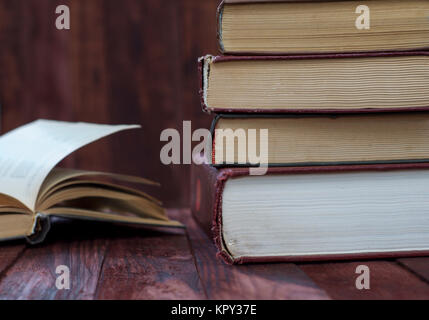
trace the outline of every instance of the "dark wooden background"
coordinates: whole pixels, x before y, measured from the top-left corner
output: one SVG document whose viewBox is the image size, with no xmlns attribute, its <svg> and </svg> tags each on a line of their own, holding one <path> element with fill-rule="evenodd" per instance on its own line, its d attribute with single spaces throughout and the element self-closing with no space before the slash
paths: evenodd
<svg viewBox="0 0 429 320">
<path fill-rule="evenodd" d="M 128 132 L 91 145 L 78 152 L 62 164 L 85 169 L 107 170 L 144 176 L 162 182 L 163 188 L 155 192 L 169 207 L 188 207 L 189 192 L 189 166 L 163 166 L 158 158 L 163 143 L 159 141 L 162 130 L 169 128 L 181 129 L 183 120 L 192 120 L 193 128 L 209 127 L 211 117 L 201 112 L 198 94 L 197 58 L 204 54 L 217 52 L 216 35 L 216 7 L 219 0 L 0 0 L 0 103 L 2 108 L 1 129 L 2 133 L 38 118 L 117 124 L 140 123 L 144 129 L 140 132 Z M 55 28 L 55 8 L 62 4 L 70 5 L 71 13 L 71 31 L 60 31 Z"/>
</svg>

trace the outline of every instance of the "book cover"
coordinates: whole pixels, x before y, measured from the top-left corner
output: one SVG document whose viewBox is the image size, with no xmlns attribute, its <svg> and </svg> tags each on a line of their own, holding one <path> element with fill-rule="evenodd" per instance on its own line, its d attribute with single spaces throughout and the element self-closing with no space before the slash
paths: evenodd
<svg viewBox="0 0 429 320">
<path fill-rule="evenodd" d="M 192 185 L 192 214 L 196 220 L 214 242 L 218 250 L 218 256 L 224 261 L 229 264 L 265 263 L 278 262 L 298 262 L 343 260 L 375 259 L 422 256 L 429 254 L 429 252 L 415 251 L 371 252 L 364 252 L 352 254 L 301 256 L 290 256 L 236 257 L 230 253 L 225 243 L 223 230 L 224 226 L 223 221 L 223 194 L 227 180 L 249 176 L 249 169 L 243 168 L 230 168 L 218 169 L 204 163 L 204 165 L 193 165 L 191 177 Z M 322 174 L 337 173 L 364 172 L 380 172 L 410 170 L 429 170 L 429 164 L 391 164 L 343 166 L 328 167 L 324 166 L 314 167 L 269 168 L 268 175 L 302 175 L 318 173 Z"/>
</svg>

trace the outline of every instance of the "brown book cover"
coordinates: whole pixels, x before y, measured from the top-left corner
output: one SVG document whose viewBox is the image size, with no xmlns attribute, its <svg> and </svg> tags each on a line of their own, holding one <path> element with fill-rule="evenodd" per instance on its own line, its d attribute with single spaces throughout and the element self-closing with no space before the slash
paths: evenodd
<svg viewBox="0 0 429 320">
<path fill-rule="evenodd" d="M 277 108 L 267 109 L 242 108 L 238 109 L 230 108 L 223 108 L 209 107 L 206 102 L 206 90 L 208 78 L 211 70 L 204 70 L 208 68 L 206 60 L 207 56 L 198 59 L 199 81 L 199 87 L 200 101 L 204 112 L 209 113 L 229 113 L 244 114 L 248 113 L 259 114 L 265 113 L 266 114 L 282 113 L 295 114 L 318 114 L 322 113 L 329 114 L 336 114 L 369 113 L 401 112 L 429 111 L 429 101 L 427 106 L 417 107 L 411 107 L 407 106 L 392 108 L 375 108 L 353 109 L 340 109 L 318 108 L 294 109 L 281 109 Z M 232 61 L 260 61 L 269 60 L 267 61 L 290 60 L 317 59 L 366 58 L 389 57 L 398 57 L 429 56 L 429 51 L 412 51 L 408 52 L 384 52 L 362 53 L 348 53 L 326 54 L 299 55 L 281 56 L 216 56 L 211 58 L 211 64 L 226 63 Z"/>
<path fill-rule="evenodd" d="M 222 27 L 224 10 L 226 5 L 231 4 L 235 5 L 258 4 L 281 3 L 306 3 L 329 2 L 334 2 L 353 1 L 351 0 L 282 0 L 222 0 L 218 6 L 216 15 L 217 21 L 217 36 L 219 52 L 225 55 L 252 55 L 250 56 L 259 55 L 290 55 L 292 52 L 275 52 L 269 49 L 264 50 L 263 52 L 249 51 L 244 51 L 236 52 L 232 50 L 226 50 L 223 42 L 222 35 Z M 336 51 L 332 51 L 332 53 L 361 52 L 382 52 L 386 51 L 395 52 L 409 51 L 426 50 L 429 48 L 429 44 L 413 48 L 412 47 L 405 49 L 395 49 L 387 50 L 386 48 L 382 48 L 371 50 L 364 50 L 342 51 L 340 50 Z M 304 50 L 298 53 L 304 55 L 321 53 L 323 52 L 313 52 L 315 51 L 308 52 Z M 293 53 L 294 55 L 299 54 L 297 53 Z"/>
<path fill-rule="evenodd" d="M 222 203 L 223 193 L 226 182 L 230 179 L 249 175 L 249 168 L 215 168 L 207 164 L 203 165 L 193 165 L 191 173 L 192 198 L 191 196 L 192 213 L 197 222 L 213 240 L 218 250 L 218 257 L 222 258 L 228 264 L 263 263 L 278 262 L 297 262 L 320 261 L 345 260 L 374 259 L 379 259 L 405 257 L 414 257 L 427 255 L 429 252 L 416 251 L 398 252 L 366 253 L 339 255 L 300 256 L 250 257 L 242 257 L 238 259 L 232 256 L 225 245 L 223 235 Z M 429 163 L 423 163 L 421 164 L 389 164 L 342 166 L 294 167 L 276 168 L 270 168 L 267 174 L 272 175 L 326 173 L 371 171 L 418 170 L 416 169 L 429 170 Z"/>
</svg>

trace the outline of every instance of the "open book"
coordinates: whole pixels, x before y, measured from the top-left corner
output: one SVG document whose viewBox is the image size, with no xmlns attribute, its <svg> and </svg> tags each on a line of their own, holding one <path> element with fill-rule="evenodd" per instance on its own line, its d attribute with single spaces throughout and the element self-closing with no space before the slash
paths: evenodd
<svg viewBox="0 0 429 320">
<path fill-rule="evenodd" d="M 102 138 L 120 131 L 139 128 L 135 125 L 120 125 L 116 126 L 81 123 L 73 123 L 44 120 L 39 120 L 14 130 L 0 137 L 0 240 L 26 238 L 31 244 L 43 241 L 50 227 L 50 217 L 54 216 L 67 218 L 84 219 L 164 227 L 182 227 L 179 223 L 169 220 L 159 201 L 140 190 L 118 184 L 135 184 L 157 186 L 155 182 L 141 178 L 107 173 L 54 168 L 62 159 L 83 146 Z"/>
</svg>

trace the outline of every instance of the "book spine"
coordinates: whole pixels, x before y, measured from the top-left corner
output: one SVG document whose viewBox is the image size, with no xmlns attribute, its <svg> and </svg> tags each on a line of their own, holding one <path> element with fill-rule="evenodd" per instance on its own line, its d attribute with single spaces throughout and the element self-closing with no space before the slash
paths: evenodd
<svg viewBox="0 0 429 320">
<path fill-rule="evenodd" d="M 218 257 L 228 264 L 232 264 L 236 263 L 233 258 L 229 253 L 224 244 L 222 233 L 222 198 L 225 182 L 233 175 L 232 171 L 227 169 L 219 170 L 207 164 L 199 165 L 193 164 L 191 171 L 191 201 L 192 215 L 205 232 L 214 242 L 218 250 Z"/>
<path fill-rule="evenodd" d="M 37 245 L 43 242 L 44 242 L 45 239 L 51 228 L 51 224 L 50 217 L 46 215 L 38 213 L 35 217 L 33 229 L 33 233 L 30 237 L 29 235 L 26 239 L 27 241 L 30 245 Z"/>
<path fill-rule="evenodd" d="M 213 237 L 213 222 L 216 194 L 216 189 L 218 170 L 208 165 L 199 165 L 193 164 L 191 168 L 191 203 L 192 213 L 196 221 L 203 229 L 207 235 L 211 238 Z"/>
<path fill-rule="evenodd" d="M 223 33 L 222 29 L 223 11 L 224 13 L 225 0 L 222 0 L 217 9 L 217 35 L 219 52 L 222 54 L 226 54 L 223 42 L 222 32 Z"/>
<path fill-rule="evenodd" d="M 205 100 L 206 93 L 205 90 L 205 82 L 207 81 L 208 73 L 206 76 L 205 66 L 207 58 L 205 55 L 204 57 L 200 57 L 198 60 L 198 64 L 199 84 L 199 89 L 200 101 L 203 112 L 208 113 L 210 114 L 210 110 L 209 110 Z"/>
</svg>

